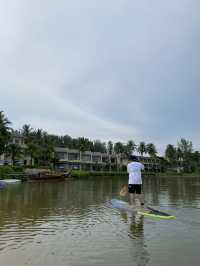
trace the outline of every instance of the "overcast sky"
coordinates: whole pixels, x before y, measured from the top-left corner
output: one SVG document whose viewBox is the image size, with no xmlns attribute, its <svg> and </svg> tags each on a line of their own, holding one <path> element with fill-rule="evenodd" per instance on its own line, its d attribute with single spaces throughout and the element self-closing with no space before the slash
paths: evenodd
<svg viewBox="0 0 200 266">
<path fill-rule="evenodd" d="M 200 83 L 200 0 L 170 0 L 166 1 L 156 0 L 53 0 L 0 0 L 0 108 L 12 122 L 14 128 L 19 129 L 24 124 L 30 124 L 35 128 L 41 128 L 52 134 L 68 134 L 74 137 L 83 136 L 95 139 L 121 141 L 132 139 L 136 142 L 142 141 L 154 142 L 160 151 L 169 143 L 176 144 L 178 139 L 182 137 L 189 139 L 199 148 L 200 125 L 199 121 Z"/>
</svg>

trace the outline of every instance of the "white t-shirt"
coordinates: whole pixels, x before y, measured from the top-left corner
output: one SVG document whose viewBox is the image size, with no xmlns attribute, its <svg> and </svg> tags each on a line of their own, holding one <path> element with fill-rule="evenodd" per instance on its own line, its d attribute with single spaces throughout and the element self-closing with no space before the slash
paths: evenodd
<svg viewBox="0 0 200 266">
<path fill-rule="evenodd" d="M 127 171 L 129 174 L 129 182 L 127 183 L 132 184 L 142 184 L 141 171 L 142 170 L 144 170 L 144 165 L 142 163 L 138 162 L 132 162 L 127 165 Z"/>
</svg>

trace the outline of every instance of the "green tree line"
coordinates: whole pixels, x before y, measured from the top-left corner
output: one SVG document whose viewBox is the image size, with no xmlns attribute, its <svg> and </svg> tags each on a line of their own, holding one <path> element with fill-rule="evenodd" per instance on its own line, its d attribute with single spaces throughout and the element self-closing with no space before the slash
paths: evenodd
<svg viewBox="0 0 200 266">
<path fill-rule="evenodd" d="M 0 112 L 0 155 L 5 154 L 10 156 L 13 162 L 24 155 L 28 155 L 33 163 L 37 165 L 47 165 L 50 163 L 55 163 L 56 159 L 54 153 L 54 147 L 65 147 L 71 149 L 76 149 L 83 152 L 86 151 L 98 152 L 112 154 L 120 154 L 121 157 L 128 158 L 131 154 L 136 153 L 140 154 L 141 156 L 148 155 L 151 157 L 157 157 L 157 147 L 152 143 L 146 143 L 143 141 L 137 144 L 132 140 L 127 141 L 126 143 L 120 142 L 113 143 L 112 141 L 104 142 L 97 140 L 93 140 L 83 137 L 74 138 L 68 135 L 60 136 L 49 134 L 45 131 L 41 129 L 34 129 L 28 124 L 23 125 L 22 128 L 17 131 L 11 127 L 11 123 L 2 110 Z M 174 167 L 180 167 L 184 168 L 184 171 L 192 171 L 199 167 L 200 155 L 198 151 L 193 151 L 193 147 L 192 142 L 184 139 L 182 139 L 177 143 L 177 147 L 171 144 L 167 145 L 165 152 L 165 166 L 173 168 Z M 24 147 L 18 144 L 12 142 L 13 136 L 16 134 L 23 136 L 24 142 L 25 143 Z"/>
<path fill-rule="evenodd" d="M 97 140 L 91 140 L 87 138 L 83 137 L 73 138 L 68 135 L 60 136 L 49 134 L 41 129 L 34 129 L 28 124 L 23 125 L 21 129 L 17 131 L 11 128 L 11 123 L 5 115 L 2 110 L 0 113 L 0 154 L 6 153 L 5 154 L 10 156 L 13 162 L 22 155 L 29 155 L 31 159 L 38 165 L 42 164 L 46 164 L 56 159 L 53 155 L 54 147 L 65 147 L 71 149 L 76 149 L 82 151 L 82 152 L 87 151 L 106 153 L 113 154 L 113 153 L 118 154 L 122 156 L 127 157 L 134 152 L 140 153 L 141 155 L 148 154 L 151 156 L 156 156 L 157 152 L 155 145 L 152 143 L 146 144 L 142 142 L 136 145 L 134 141 L 130 140 L 126 143 L 119 142 L 113 143 L 112 141 L 104 142 Z M 25 145 L 23 148 L 20 144 L 12 143 L 12 137 L 17 134 L 23 136 Z"/>
<path fill-rule="evenodd" d="M 186 172 L 190 172 L 199 171 L 200 169 L 200 155 L 199 151 L 194 151 L 192 142 L 183 138 L 181 138 L 180 142 L 179 140 L 176 146 L 172 145 L 173 144 L 168 144 L 165 151 L 165 157 L 168 167 L 174 168 L 178 168 L 182 171 Z"/>
</svg>

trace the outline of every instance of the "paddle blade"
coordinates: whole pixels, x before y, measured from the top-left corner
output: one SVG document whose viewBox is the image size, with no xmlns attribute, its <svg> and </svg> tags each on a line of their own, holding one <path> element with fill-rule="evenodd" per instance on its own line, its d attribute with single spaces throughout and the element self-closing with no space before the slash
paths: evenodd
<svg viewBox="0 0 200 266">
<path fill-rule="evenodd" d="M 128 192 L 128 186 L 126 185 L 124 185 L 120 191 L 120 196 L 126 196 Z"/>
</svg>

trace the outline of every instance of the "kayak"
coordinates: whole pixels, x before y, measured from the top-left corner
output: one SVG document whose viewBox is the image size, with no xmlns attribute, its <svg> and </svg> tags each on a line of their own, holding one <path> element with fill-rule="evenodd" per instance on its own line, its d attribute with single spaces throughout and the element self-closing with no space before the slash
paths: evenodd
<svg viewBox="0 0 200 266">
<path fill-rule="evenodd" d="M 14 184 L 19 183 L 22 181 L 19 179 L 3 179 L 5 180 L 0 180 L 1 183 L 4 184 Z"/>
<path fill-rule="evenodd" d="M 7 184 L 5 182 L 1 181 L 0 182 L 0 189 L 1 189 L 5 188 Z"/>
</svg>

